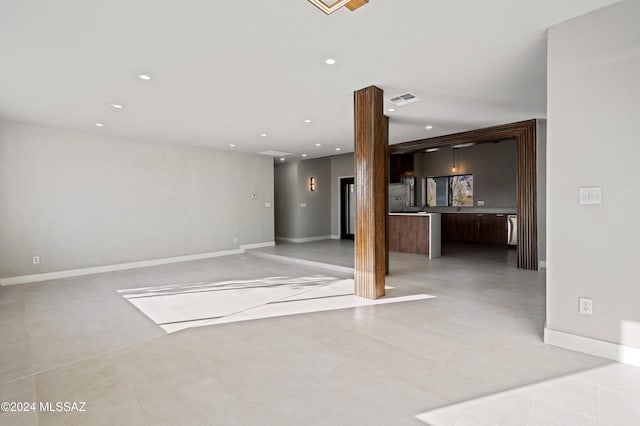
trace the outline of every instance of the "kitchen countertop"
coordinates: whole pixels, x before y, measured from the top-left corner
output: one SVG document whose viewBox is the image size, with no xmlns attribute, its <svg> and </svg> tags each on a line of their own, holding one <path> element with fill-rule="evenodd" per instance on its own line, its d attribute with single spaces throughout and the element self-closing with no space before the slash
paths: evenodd
<svg viewBox="0 0 640 426">
<path fill-rule="evenodd" d="M 438 211 L 429 211 L 426 213 L 436 213 L 440 214 L 445 213 L 457 213 L 480 214 L 503 214 L 516 215 L 516 209 L 508 208 L 492 208 L 474 207 L 470 207 L 464 208 L 458 211 L 455 207 L 453 208 L 445 208 L 447 207 L 436 210 Z M 419 214 L 424 215 L 424 213 L 420 213 L 417 211 L 412 212 L 408 211 L 406 212 L 392 212 L 389 214 Z"/>
<path fill-rule="evenodd" d="M 400 212 L 396 213 L 392 212 L 388 214 L 390 215 L 407 216 L 421 216 L 428 217 L 434 215 L 438 215 L 441 213 L 435 213 L 428 212 L 430 213 L 420 212 Z"/>
</svg>

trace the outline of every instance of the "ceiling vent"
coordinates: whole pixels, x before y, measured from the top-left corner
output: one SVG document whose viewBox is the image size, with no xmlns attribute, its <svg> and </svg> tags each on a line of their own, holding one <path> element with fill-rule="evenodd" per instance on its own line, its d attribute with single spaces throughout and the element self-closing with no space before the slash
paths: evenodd
<svg viewBox="0 0 640 426">
<path fill-rule="evenodd" d="M 408 92 L 403 94 L 389 98 L 390 102 L 397 106 L 401 106 L 406 105 L 410 103 L 416 102 L 420 99 L 417 96 L 411 93 Z"/>
</svg>

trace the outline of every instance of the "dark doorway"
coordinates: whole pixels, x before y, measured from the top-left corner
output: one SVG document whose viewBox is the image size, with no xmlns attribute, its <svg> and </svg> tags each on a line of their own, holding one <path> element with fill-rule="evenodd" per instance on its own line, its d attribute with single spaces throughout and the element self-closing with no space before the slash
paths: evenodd
<svg viewBox="0 0 640 426">
<path fill-rule="evenodd" d="M 340 219 L 341 233 L 340 237 L 343 239 L 354 240 L 355 224 L 355 181 L 353 177 L 340 179 L 341 206 Z"/>
</svg>

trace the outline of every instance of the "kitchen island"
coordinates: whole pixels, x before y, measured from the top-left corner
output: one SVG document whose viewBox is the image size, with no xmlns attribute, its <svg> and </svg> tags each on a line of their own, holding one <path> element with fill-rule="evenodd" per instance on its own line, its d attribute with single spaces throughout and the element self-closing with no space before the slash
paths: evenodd
<svg viewBox="0 0 640 426">
<path fill-rule="evenodd" d="M 438 213 L 389 213 L 389 250 L 428 255 L 430 259 L 441 256 L 441 215 Z"/>
</svg>

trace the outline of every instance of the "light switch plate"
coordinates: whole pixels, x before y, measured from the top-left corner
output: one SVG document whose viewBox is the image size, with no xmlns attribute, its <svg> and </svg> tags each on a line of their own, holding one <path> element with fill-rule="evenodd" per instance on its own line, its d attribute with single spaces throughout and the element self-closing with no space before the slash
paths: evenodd
<svg viewBox="0 0 640 426">
<path fill-rule="evenodd" d="M 587 205 L 602 204 L 602 187 L 580 187 L 579 190 L 579 201 L 581 205 Z"/>
<path fill-rule="evenodd" d="M 305 203 L 300 203 L 300 207 L 303 208 L 307 206 L 307 204 Z"/>
</svg>

